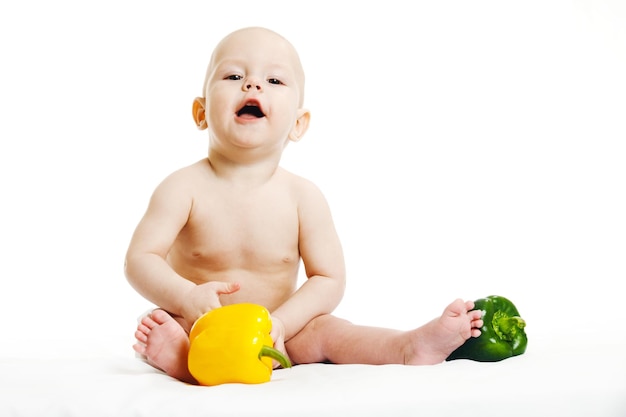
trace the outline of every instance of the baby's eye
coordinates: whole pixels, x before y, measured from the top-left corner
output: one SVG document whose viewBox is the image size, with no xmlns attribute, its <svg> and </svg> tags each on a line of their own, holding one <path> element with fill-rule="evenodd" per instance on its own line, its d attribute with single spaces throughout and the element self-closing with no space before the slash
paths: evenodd
<svg viewBox="0 0 626 417">
<path fill-rule="evenodd" d="M 243 77 L 241 75 L 233 74 L 226 77 L 225 78 L 225 79 L 230 80 L 241 80 Z"/>
<path fill-rule="evenodd" d="M 269 80 L 268 78 L 268 83 L 278 85 L 284 84 L 283 82 L 276 78 L 270 78 Z"/>
</svg>

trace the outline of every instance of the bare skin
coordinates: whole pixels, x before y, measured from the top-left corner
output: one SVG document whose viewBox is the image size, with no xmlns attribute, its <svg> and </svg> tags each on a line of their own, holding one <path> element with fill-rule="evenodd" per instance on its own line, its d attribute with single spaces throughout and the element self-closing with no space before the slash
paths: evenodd
<svg viewBox="0 0 626 417">
<path fill-rule="evenodd" d="M 275 347 L 288 354 L 295 363 L 321 362 L 378 364 L 391 363 L 422 365 L 441 362 L 468 338 L 479 336 L 482 323 L 480 312 L 470 311 L 474 304 L 460 300 L 452 302 L 440 317 L 412 331 L 404 332 L 398 330 L 358 326 L 330 315 L 343 297 L 346 276 L 343 252 L 326 199 L 314 184 L 279 167 L 282 152 L 289 142 L 298 142 L 308 128 L 309 112 L 302 108 L 304 75 L 295 49 L 281 36 L 262 28 L 248 28 L 229 34 L 215 49 L 208 69 L 203 96 L 193 100 L 193 116 L 198 128 L 209 132 L 209 149 L 207 157 L 168 176 L 154 191 L 146 212 L 135 230 L 126 255 L 125 271 L 129 283 L 143 296 L 160 308 L 143 318 L 137 328 L 135 351 L 146 356 L 148 363 L 185 382 L 195 383 L 187 369 L 188 332 L 195 321 L 206 312 L 224 305 L 247 302 L 263 305 L 271 312 Z M 308 279 L 296 289 L 301 260 Z"/>
</svg>

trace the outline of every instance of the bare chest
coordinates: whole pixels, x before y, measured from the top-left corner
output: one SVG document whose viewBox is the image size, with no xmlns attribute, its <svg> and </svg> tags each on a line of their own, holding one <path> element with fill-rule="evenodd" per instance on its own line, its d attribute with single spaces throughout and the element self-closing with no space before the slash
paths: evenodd
<svg viewBox="0 0 626 417">
<path fill-rule="evenodd" d="M 266 193 L 247 195 L 228 194 L 215 198 L 204 198 L 196 201 L 187 224 L 180 233 L 175 246 L 189 263 L 196 264 L 216 271 L 236 269 L 255 270 L 262 272 L 277 272 L 284 268 L 290 268 L 299 261 L 298 244 L 298 224 L 297 203 L 286 194 L 278 192 L 267 191 Z"/>
</svg>

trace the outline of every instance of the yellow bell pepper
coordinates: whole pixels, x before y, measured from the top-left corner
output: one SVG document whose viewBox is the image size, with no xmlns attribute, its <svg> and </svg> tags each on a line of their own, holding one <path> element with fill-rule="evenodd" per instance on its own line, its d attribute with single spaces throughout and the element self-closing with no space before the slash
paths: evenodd
<svg viewBox="0 0 626 417">
<path fill-rule="evenodd" d="M 276 360 L 285 368 L 292 367 L 289 359 L 273 347 L 273 341 L 270 335 L 271 325 L 270 313 L 262 306 L 249 303 L 242 303 L 221 307 L 207 312 L 194 323 L 190 332 L 190 347 L 188 357 L 188 369 L 199 384 L 212 386 L 227 383 L 239 383 L 254 384 L 268 382 L 271 378 L 273 367 L 272 359 Z"/>
</svg>

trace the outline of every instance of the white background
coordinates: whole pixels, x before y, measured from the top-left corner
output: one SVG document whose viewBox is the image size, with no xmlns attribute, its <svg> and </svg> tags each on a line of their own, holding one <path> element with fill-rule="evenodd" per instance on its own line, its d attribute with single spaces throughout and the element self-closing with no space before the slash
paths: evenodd
<svg viewBox="0 0 626 417">
<path fill-rule="evenodd" d="M 529 350 L 533 343 L 567 343 L 569 333 L 596 332 L 624 344 L 624 291 L 620 289 L 626 273 L 626 8 L 621 1 L 363 1 L 359 2 L 231 1 L 39 1 L 4 2 L 0 8 L 0 283 L 1 351 L 8 355 L 32 354 L 52 346 L 131 354 L 135 318 L 151 305 L 136 294 L 123 277 L 125 248 L 155 186 L 171 171 L 206 156 L 207 133 L 197 131 L 191 117 L 191 100 L 200 93 L 206 66 L 214 45 L 230 31 L 249 25 L 266 26 L 289 38 L 299 51 L 307 74 L 305 105 L 312 111 L 312 126 L 302 141 L 286 148 L 283 166 L 318 183 L 329 199 L 345 250 L 348 273 L 348 291 L 336 313 L 357 323 L 403 328 L 415 327 L 435 317 L 454 297 L 473 299 L 496 293 L 512 299 L 528 322 Z"/>
</svg>

